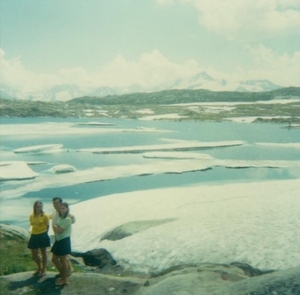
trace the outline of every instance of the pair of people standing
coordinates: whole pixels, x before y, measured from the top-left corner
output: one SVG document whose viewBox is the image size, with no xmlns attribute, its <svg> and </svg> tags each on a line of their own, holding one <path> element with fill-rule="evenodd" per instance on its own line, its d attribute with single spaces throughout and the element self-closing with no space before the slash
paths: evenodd
<svg viewBox="0 0 300 295">
<path fill-rule="evenodd" d="M 53 204 L 55 211 L 52 215 L 48 216 L 43 211 L 43 206 L 42 202 L 38 201 L 35 202 L 33 208 L 33 214 L 30 215 L 31 233 L 30 239 L 27 247 L 32 250 L 32 256 L 37 265 L 38 268 L 34 274 L 42 277 L 46 275 L 47 256 L 46 252 L 46 248 L 50 246 L 50 239 L 48 234 L 49 226 L 49 216 L 52 220 L 52 227 L 55 234 L 55 242 L 51 250 L 53 254 L 52 260 L 59 272 L 59 278 L 56 282 L 57 286 L 68 284 L 67 277 L 71 270 L 70 263 L 67 257 L 67 255 L 71 253 L 71 242 L 70 238 L 71 230 L 71 224 L 75 222 L 75 217 L 69 214 L 69 207 L 67 203 L 63 202 L 61 198 L 53 198 Z M 40 260 L 38 252 L 40 248 L 42 260 Z"/>
<path fill-rule="evenodd" d="M 55 241 L 51 251 L 53 253 L 52 257 L 52 261 L 54 265 L 55 265 L 59 272 L 58 278 L 56 282 L 57 286 L 68 284 L 67 278 L 72 273 L 72 268 L 69 260 L 67 256 L 69 254 L 71 254 L 71 238 L 70 240 L 71 232 L 71 226 L 75 221 L 75 217 L 69 213 L 69 207 L 67 203 L 63 202 L 61 198 L 57 197 L 52 200 L 55 211 L 51 216 L 52 222 L 52 227 L 55 234 Z"/>
</svg>

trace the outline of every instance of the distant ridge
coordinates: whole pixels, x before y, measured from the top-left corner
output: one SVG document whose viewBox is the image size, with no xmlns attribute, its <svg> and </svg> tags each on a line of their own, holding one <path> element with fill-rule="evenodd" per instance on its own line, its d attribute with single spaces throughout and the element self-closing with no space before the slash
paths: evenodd
<svg viewBox="0 0 300 295">
<path fill-rule="evenodd" d="M 258 117 L 256 121 L 270 120 L 291 125 L 291 123 L 300 123 L 299 111 L 300 97 L 300 87 L 289 87 L 265 92 L 247 92 L 227 91 L 217 92 L 203 89 L 195 90 L 178 90 L 174 89 L 148 93 L 143 92 L 119 95 L 110 95 L 103 97 L 85 96 L 67 101 L 40 101 L 9 99 L 0 98 L 0 114 L 1 118 L 8 117 L 59 117 L 63 118 L 67 117 L 84 118 L 98 117 L 105 118 L 120 118 L 137 119 L 145 116 L 139 111 L 144 109 L 151 110 L 151 114 L 159 117 L 163 114 L 164 116 L 171 117 L 177 113 L 181 120 L 214 121 L 221 121 L 226 118 L 252 116 Z M 190 107 L 194 103 L 219 103 L 218 112 L 207 112 L 208 106 L 200 106 Z M 234 108 L 225 108 L 223 112 L 222 107 L 220 103 L 235 103 Z M 247 101 L 247 105 L 243 104 Z"/>
<path fill-rule="evenodd" d="M 241 102 L 266 101 L 274 99 L 279 96 L 286 99 L 293 97 L 300 97 L 300 87 L 289 87 L 263 92 L 248 92 L 226 91 L 222 91 L 218 92 L 204 89 L 196 90 L 186 90 L 188 89 L 180 90 L 166 90 L 150 93 L 136 93 L 120 95 L 109 95 L 105 97 L 91 97 L 87 96 L 71 100 L 70 103 L 82 103 L 110 105 L 135 104 L 133 105 L 156 104 L 169 104 L 195 102 Z"/>
</svg>

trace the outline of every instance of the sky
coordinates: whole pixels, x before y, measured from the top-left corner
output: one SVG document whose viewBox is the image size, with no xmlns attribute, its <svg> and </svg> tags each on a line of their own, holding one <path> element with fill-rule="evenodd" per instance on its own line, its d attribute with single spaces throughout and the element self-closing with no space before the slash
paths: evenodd
<svg viewBox="0 0 300 295">
<path fill-rule="evenodd" d="M 135 0 L 0 0 L 0 84 L 23 91 L 41 90 L 64 84 L 74 84 L 84 87 L 124 87 L 134 84 L 151 87 L 178 79 L 183 79 L 204 71 L 216 79 L 224 79 L 230 81 L 257 79 L 267 79 L 281 86 L 300 86 L 300 0 L 145 0 L 141 1 Z"/>
</svg>

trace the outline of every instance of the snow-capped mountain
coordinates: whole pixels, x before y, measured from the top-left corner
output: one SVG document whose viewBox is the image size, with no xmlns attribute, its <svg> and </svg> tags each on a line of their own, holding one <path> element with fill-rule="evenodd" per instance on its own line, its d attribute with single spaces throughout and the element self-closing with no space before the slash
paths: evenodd
<svg viewBox="0 0 300 295">
<path fill-rule="evenodd" d="M 30 100 L 53 101 L 67 101 L 71 99 L 86 96 L 103 97 L 109 95 L 118 95 L 141 92 L 155 92 L 164 90 L 179 89 L 187 89 L 191 90 L 204 89 L 215 91 L 223 91 L 256 92 L 269 91 L 282 88 L 282 86 L 277 85 L 268 80 L 256 80 L 234 81 L 227 81 L 223 79 L 215 79 L 207 73 L 202 71 L 191 77 L 184 79 L 179 79 L 149 88 L 145 88 L 138 84 L 133 84 L 127 87 L 110 87 L 106 86 L 94 87 L 80 87 L 79 85 L 69 84 L 57 85 L 49 89 L 42 91 L 21 92 L 21 91 L 8 87 L 4 85 L 0 85 L 0 94 L 2 98 L 13 99 L 13 98 Z"/>
<path fill-rule="evenodd" d="M 201 89 L 206 89 L 215 91 L 219 91 L 228 90 L 225 86 L 229 83 L 226 80 L 222 79 L 223 80 L 218 80 L 213 78 L 205 72 L 200 72 L 195 75 L 187 79 L 179 79 L 164 86 L 162 86 L 162 90 L 171 89 L 188 89 L 192 90 Z"/>
<path fill-rule="evenodd" d="M 277 85 L 268 80 L 257 80 L 235 81 L 227 81 L 223 79 L 215 79 L 209 75 L 205 72 L 200 72 L 188 79 L 179 79 L 162 87 L 163 90 L 168 89 L 189 89 L 193 90 L 200 89 L 205 89 L 215 91 L 228 91 L 251 92 L 256 92 L 269 91 L 277 89 L 282 88 L 282 86 Z"/>
<path fill-rule="evenodd" d="M 13 99 L 19 96 L 18 90 L 17 92 L 16 89 L 14 89 L 5 85 L 1 83 L 0 86 L 0 97 L 4 99 Z"/>
<path fill-rule="evenodd" d="M 147 92 L 147 90 L 141 86 L 137 84 L 133 84 L 127 87 L 111 87 L 103 86 L 95 89 L 87 95 L 92 96 L 103 97 L 109 95 L 119 95 L 131 93 L 143 92 Z"/>
<path fill-rule="evenodd" d="M 77 85 L 73 84 L 65 84 L 63 85 L 58 85 L 50 89 L 44 93 L 42 100 L 47 101 L 67 101 L 77 97 L 81 97 L 92 91 L 92 89 L 90 88 L 83 88 Z"/>
<path fill-rule="evenodd" d="M 248 92 L 250 91 L 254 92 L 269 91 L 281 88 L 281 86 L 275 84 L 268 80 L 248 80 L 244 81 L 240 81 L 238 86 L 236 89 L 236 91 L 244 92 Z"/>
</svg>

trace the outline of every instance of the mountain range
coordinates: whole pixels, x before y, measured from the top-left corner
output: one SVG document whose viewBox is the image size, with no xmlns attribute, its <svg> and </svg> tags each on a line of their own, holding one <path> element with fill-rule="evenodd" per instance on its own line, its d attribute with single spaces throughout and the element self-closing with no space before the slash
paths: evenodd
<svg viewBox="0 0 300 295">
<path fill-rule="evenodd" d="M 68 101 L 72 99 L 85 96 L 102 97 L 110 95 L 117 95 L 147 92 L 147 93 L 165 90 L 180 89 L 180 90 L 185 89 L 193 90 L 204 89 L 215 91 L 227 91 L 250 92 L 264 92 L 282 88 L 282 86 L 275 84 L 268 80 L 255 80 L 233 81 L 227 81 L 223 79 L 215 79 L 205 72 L 200 72 L 195 75 L 186 79 L 178 79 L 169 83 L 162 84 L 155 87 L 149 88 L 142 87 L 141 85 L 135 84 L 125 87 L 110 87 L 106 86 L 96 87 L 81 87 L 75 84 L 67 84 L 57 85 L 49 89 L 45 89 L 44 91 L 32 91 L 22 92 L 17 89 L 12 88 L 0 83 L 0 97 L 7 99 L 19 99 L 36 101 L 36 100 L 52 102 L 57 101 Z"/>
</svg>

